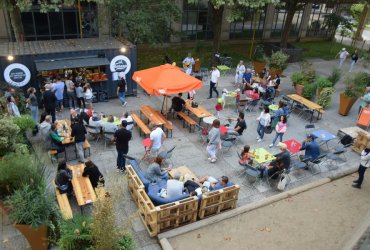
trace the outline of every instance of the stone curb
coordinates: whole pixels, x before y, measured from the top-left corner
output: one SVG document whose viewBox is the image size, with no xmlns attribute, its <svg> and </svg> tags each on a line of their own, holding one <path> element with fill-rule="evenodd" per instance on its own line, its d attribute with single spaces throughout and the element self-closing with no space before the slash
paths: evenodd
<svg viewBox="0 0 370 250">
<path fill-rule="evenodd" d="M 340 172 L 316 181 L 287 191 L 264 199 L 253 203 L 242 206 L 237 208 L 203 220 L 201 220 L 191 224 L 159 234 L 158 235 L 159 242 L 163 250 L 173 250 L 171 245 L 168 240 L 168 239 L 191 231 L 199 229 L 205 226 L 219 222 L 239 215 L 268 205 L 281 200 L 298 194 L 318 187 L 322 185 L 326 184 L 343 177 L 354 173 L 357 171 L 357 167 L 353 167 L 342 172 Z"/>
</svg>

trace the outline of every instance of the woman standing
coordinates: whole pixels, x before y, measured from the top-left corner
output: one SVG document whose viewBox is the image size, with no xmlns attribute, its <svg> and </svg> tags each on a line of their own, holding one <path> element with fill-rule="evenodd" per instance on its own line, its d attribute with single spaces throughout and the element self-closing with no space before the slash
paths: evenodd
<svg viewBox="0 0 370 250">
<path fill-rule="evenodd" d="M 208 138 L 209 141 L 207 145 L 207 151 L 210 156 L 211 157 L 207 159 L 212 163 L 215 163 L 217 159 L 216 155 L 221 142 L 220 135 L 220 120 L 218 119 L 213 120 L 212 129 L 209 131 Z"/>
<path fill-rule="evenodd" d="M 263 111 L 262 111 L 260 115 L 257 119 L 258 123 L 257 132 L 258 134 L 257 141 L 260 142 L 263 140 L 264 135 L 265 127 L 269 125 L 271 121 L 271 117 L 269 113 L 269 108 L 267 107 L 265 107 Z"/>
<path fill-rule="evenodd" d="M 89 83 L 86 83 L 84 86 L 84 92 L 83 90 L 84 94 L 85 102 L 88 106 L 88 108 L 92 110 L 92 103 L 93 95 L 91 87 Z"/>
<path fill-rule="evenodd" d="M 125 79 L 123 75 L 121 78 L 120 76 L 120 81 L 117 87 L 117 95 L 121 103 L 122 108 L 123 107 L 126 106 L 127 102 L 126 101 L 125 94 L 127 90 L 127 84 Z"/>
<path fill-rule="evenodd" d="M 28 88 L 27 92 L 29 95 L 27 102 L 30 108 L 31 112 L 31 116 L 33 120 L 35 123 L 36 125 L 38 122 L 38 105 L 37 98 L 35 94 L 36 93 L 36 89 L 32 87 L 30 88 Z"/>
<path fill-rule="evenodd" d="M 361 154 L 360 163 L 358 170 L 358 179 L 354 181 L 353 182 L 352 186 L 355 188 L 361 189 L 361 186 L 364 178 L 364 174 L 366 170 L 366 169 L 370 167 L 370 148 L 365 148 L 362 152 Z"/>
<path fill-rule="evenodd" d="M 276 145 L 275 144 L 275 143 L 278 137 L 280 137 L 280 142 L 282 142 L 282 138 L 283 136 L 286 131 L 287 127 L 287 120 L 286 116 L 281 115 L 280 118 L 279 122 L 277 123 L 275 128 L 276 134 L 274 139 L 273 140 L 272 144 L 269 145 L 270 148 Z"/>
<path fill-rule="evenodd" d="M 7 99 L 7 107 L 9 115 L 13 116 L 20 117 L 20 113 L 18 108 L 13 97 L 14 96 L 8 96 Z"/>
<path fill-rule="evenodd" d="M 246 67 L 245 69 L 244 63 L 241 59 L 240 61 L 236 68 L 235 80 L 235 84 L 239 87 L 241 87 L 242 79 L 244 72 L 245 74 Z"/>
<path fill-rule="evenodd" d="M 82 113 L 84 111 L 86 107 L 85 102 L 84 95 L 84 91 L 82 85 L 79 83 L 77 83 L 75 88 L 76 92 L 77 103 Z"/>
</svg>

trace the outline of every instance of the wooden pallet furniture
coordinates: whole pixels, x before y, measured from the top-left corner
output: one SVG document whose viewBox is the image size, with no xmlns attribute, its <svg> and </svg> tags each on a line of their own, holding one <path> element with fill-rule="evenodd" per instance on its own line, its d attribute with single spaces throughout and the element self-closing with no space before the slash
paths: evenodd
<svg viewBox="0 0 370 250">
<path fill-rule="evenodd" d="M 141 137 L 142 133 L 143 133 L 145 137 L 149 136 L 151 132 L 151 131 L 147 126 L 140 118 L 139 116 L 134 113 L 132 113 L 130 114 L 135 123 L 139 129 L 139 133 Z"/>
<path fill-rule="evenodd" d="M 189 131 L 190 133 L 193 126 L 195 132 L 195 126 L 197 123 L 189 116 L 183 112 L 177 112 L 177 115 L 181 117 L 182 119 L 183 117 L 183 126 L 184 128 L 186 124 L 187 125 L 189 126 Z"/>
<path fill-rule="evenodd" d="M 173 127 L 172 123 L 167 120 L 161 113 L 160 111 L 155 111 L 156 115 L 160 117 L 162 120 L 163 118 L 164 124 L 163 122 L 164 128 L 165 128 L 167 133 L 167 136 L 168 138 L 170 133 L 171 136 L 170 137 L 172 137 L 173 131 Z"/>
<path fill-rule="evenodd" d="M 73 215 L 71 207 L 69 202 L 68 197 L 66 193 L 63 194 L 62 195 L 53 180 L 52 182 L 56 195 L 57 200 L 63 219 L 67 220 L 73 218 Z"/>
<path fill-rule="evenodd" d="M 201 203 L 199 209 L 199 219 L 203 219 L 210 216 L 218 214 L 223 211 L 236 208 L 240 188 L 237 184 L 232 186 L 228 187 L 222 189 L 209 192 L 202 195 Z"/>
<path fill-rule="evenodd" d="M 366 147 L 370 147 L 370 137 L 368 133 L 366 132 L 358 131 L 356 140 L 355 141 L 352 147 L 352 149 L 356 152 L 360 154 Z"/>
<path fill-rule="evenodd" d="M 138 201 L 139 213 L 142 220 L 149 233 L 152 237 L 156 235 L 165 231 L 197 221 L 198 205 L 198 198 L 194 196 L 178 201 L 159 206 L 154 206 L 154 205 L 146 193 L 144 189 L 138 189 Z"/>
<path fill-rule="evenodd" d="M 141 189 L 145 189 L 145 188 L 142 182 L 131 165 L 126 166 L 127 175 L 128 183 L 128 189 L 130 193 L 132 198 L 136 204 L 137 206 L 138 204 L 138 191 Z"/>
</svg>

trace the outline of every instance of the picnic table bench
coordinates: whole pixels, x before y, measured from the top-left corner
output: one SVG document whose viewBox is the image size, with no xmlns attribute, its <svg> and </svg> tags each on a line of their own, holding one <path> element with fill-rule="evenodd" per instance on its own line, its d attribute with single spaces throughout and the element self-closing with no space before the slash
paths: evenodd
<svg viewBox="0 0 370 250">
<path fill-rule="evenodd" d="M 192 107 L 192 100 L 186 100 L 185 102 L 185 106 L 186 110 L 187 110 L 192 113 L 198 118 L 199 118 L 199 123 L 200 125 L 201 121 L 204 117 L 213 116 L 210 112 L 200 105 L 197 106 L 199 107 Z"/>
<path fill-rule="evenodd" d="M 173 130 L 173 126 L 171 122 L 170 122 L 164 117 L 160 111 L 156 110 L 155 112 L 157 116 L 159 116 L 162 120 L 164 127 L 165 128 L 167 133 L 167 138 L 169 134 L 170 131 L 171 137 L 172 137 Z"/>
<path fill-rule="evenodd" d="M 317 120 L 321 119 L 320 118 L 325 112 L 322 106 L 307 99 L 303 97 L 296 94 L 291 94 L 286 96 L 294 102 L 299 103 L 303 105 L 309 109 L 313 111 L 311 116 L 310 123 L 312 123 L 312 121 L 314 114 L 315 110 L 317 113 Z"/>
<path fill-rule="evenodd" d="M 165 122 L 162 118 L 163 117 L 158 116 L 158 115 L 150 106 L 144 105 L 140 107 L 140 117 L 141 119 L 141 114 L 145 114 L 144 115 L 149 121 L 154 123 L 158 126 L 161 126 L 163 129 L 163 126 Z"/>
<path fill-rule="evenodd" d="M 181 112 L 177 112 L 178 116 L 181 116 L 179 117 L 183 118 L 183 126 L 184 128 L 187 123 L 189 126 L 189 132 L 191 132 L 191 128 L 194 127 L 194 129 L 196 124 L 198 124 L 189 116 L 183 112 L 179 111 Z"/>
<path fill-rule="evenodd" d="M 54 181 L 53 179 L 52 183 L 55 191 L 58 204 L 61 211 L 62 216 L 65 220 L 72 219 L 73 217 L 73 215 L 71 207 L 69 202 L 68 197 L 66 193 L 62 194 L 61 194 Z"/>
<path fill-rule="evenodd" d="M 85 165 L 83 164 L 78 164 L 74 166 L 70 166 L 70 168 L 72 172 L 72 183 L 77 202 L 80 207 L 85 205 L 96 201 L 96 195 L 92 186 L 89 178 L 87 177 L 83 177 L 82 174 L 85 167 Z"/>
<path fill-rule="evenodd" d="M 147 126 L 140 118 L 140 117 L 135 114 L 136 113 L 131 113 L 131 116 L 133 120 L 139 129 L 139 133 L 141 137 L 142 133 L 146 136 L 150 136 L 148 135 L 152 132 L 151 131 Z"/>
</svg>

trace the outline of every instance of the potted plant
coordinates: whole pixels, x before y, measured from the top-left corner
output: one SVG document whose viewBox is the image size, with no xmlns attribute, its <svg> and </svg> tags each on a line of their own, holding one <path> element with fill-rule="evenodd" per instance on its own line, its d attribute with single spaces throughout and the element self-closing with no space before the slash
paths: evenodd
<svg viewBox="0 0 370 250">
<path fill-rule="evenodd" d="M 266 66 L 268 59 L 265 54 L 265 52 L 262 46 L 260 45 L 259 44 L 256 48 L 252 58 L 253 62 L 253 66 L 256 73 L 260 74 Z"/>
<path fill-rule="evenodd" d="M 305 98 L 311 100 L 315 96 L 316 90 L 316 85 L 313 83 L 307 82 L 307 80 L 304 84 L 302 95 Z"/>
<path fill-rule="evenodd" d="M 331 82 L 332 82 L 332 86 L 334 87 L 339 80 L 340 80 L 342 72 L 339 68 L 333 68 L 333 69 L 330 75 L 327 79 Z"/>
<path fill-rule="evenodd" d="M 330 87 L 334 86 L 333 85 L 332 83 L 328 78 L 320 76 L 321 77 L 316 78 L 315 82 L 314 83 L 316 86 L 316 95 L 318 99 L 320 96 L 320 92 L 321 94 L 322 89 Z"/>
<path fill-rule="evenodd" d="M 301 95 L 302 95 L 304 87 L 304 85 L 306 82 L 306 81 L 305 77 L 303 73 L 299 71 L 292 73 L 291 79 L 294 87 L 295 87 L 296 93 L 296 94 Z"/>
<path fill-rule="evenodd" d="M 340 93 L 340 103 L 338 113 L 344 116 L 347 116 L 351 108 L 358 98 L 362 96 L 364 93 L 365 88 L 370 81 L 370 76 L 368 73 L 364 72 L 358 72 L 348 76 L 345 80 L 345 88 L 344 92 Z"/>
<path fill-rule="evenodd" d="M 276 74 L 281 75 L 284 69 L 286 69 L 287 65 L 287 61 L 289 57 L 290 56 L 284 53 L 280 50 L 281 51 L 273 52 L 270 58 L 269 59 L 269 63 L 270 73 L 272 77 L 275 77 Z"/>
<path fill-rule="evenodd" d="M 48 249 L 48 228 L 56 229 L 56 225 L 55 221 L 59 221 L 55 218 L 60 218 L 54 199 L 50 193 L 46 192 L 45 187 L 41 186 L 34 188 L 28 185 L 24 185 L 6 199 L 5 204 L 10 210 L 9 216 L 10 220 L 14 222 L 16 227 L 25 237 L 28 241 L 32 249 Z"/>
<path fill-rule="evenodd" d="M 322 89 L 320 96 L 317 103 L 325 109 L 326 108 L 330 106 L 332 98 L 332 96 L 335 91 L 336 90 L 332 87 L 327 87 Z"/>
</svg>

